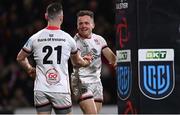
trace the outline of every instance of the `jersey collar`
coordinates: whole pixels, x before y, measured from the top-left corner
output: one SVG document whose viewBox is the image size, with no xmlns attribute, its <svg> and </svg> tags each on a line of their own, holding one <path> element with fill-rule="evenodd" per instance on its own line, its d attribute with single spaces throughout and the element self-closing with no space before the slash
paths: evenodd
<svg viewBox="0 0 180 115">
<path fill-rule="evenodd" d="M 90 36 L 91 37 L 85 38 L 79 35 L 81 34 L 77 33 L 76 36 L 82 39 L 91 39 L 92 35 L 92 32 Z"/>
<path fill-rule="evenodd" d="M 62 28 L 55 26 L 47 26 L 46 29 L 51 30 L 60 30 Z"/>
</svg>

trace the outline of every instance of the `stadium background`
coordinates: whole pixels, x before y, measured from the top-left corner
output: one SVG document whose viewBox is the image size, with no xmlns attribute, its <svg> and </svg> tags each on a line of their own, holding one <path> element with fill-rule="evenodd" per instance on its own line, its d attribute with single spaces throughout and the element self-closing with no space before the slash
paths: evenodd
<svg viewBox="0 0 180 115">
<path fill-rule="evenodd" d="M 0 113 L 11 112 L 16 109 L 20 108 L 33 107 L 33 81 L 17 63 L 16 60 L 16 56 L 19 51 L 30 36 L 39 30 L 46 27 L 46 22 L 44 18 L 45 9 L 47 5 L 51 2 L 56 0 L 18 0 L 14 1 L 10 0 L 1 0 L 0 3 Z M 94 11 L 95 15 L 95 19 L 96 27 L 94 32 L 101 35 L 106 39 L 108 44 L 113 51 L 115 51 L 115 32 L 114 22 L 115 24 L 114 17 L 115 12 L 114 9 L 114 0 L 110 0 L 106 1 L 102 0 L 63 0 L 64 17 L 64 21 L 62 25 L 62 29 L 67 32 L 71 35 L 74 36 L 76 32 L 76 14 L 79 10 L 84 9 L 88 9 Z M 112 105 L 116 104 L 116 92 L 115 73 L 111 66 L 107 62 L 103 57 L 102 81 L 104 88 L 104 105 Z M 70 72 L 73 70 L 70 64 Z"/>
</svg>

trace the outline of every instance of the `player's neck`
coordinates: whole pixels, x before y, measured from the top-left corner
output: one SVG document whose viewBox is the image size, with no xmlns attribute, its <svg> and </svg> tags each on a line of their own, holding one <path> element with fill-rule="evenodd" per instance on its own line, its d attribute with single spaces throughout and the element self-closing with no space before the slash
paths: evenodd
<svg viewBox="0 0 180 115">
<path fill-rule="evenodd" d="M 53 27 L 61 29 L 60 28 L 61 24 L 60 24 L 56 22 L 48 22 L 47 28 L 48 27 Z"/>
</svg>

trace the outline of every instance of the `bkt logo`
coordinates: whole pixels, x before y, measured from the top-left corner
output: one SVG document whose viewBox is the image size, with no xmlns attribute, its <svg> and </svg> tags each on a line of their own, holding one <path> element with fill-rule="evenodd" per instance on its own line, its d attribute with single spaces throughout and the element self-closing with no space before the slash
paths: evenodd
<svg viewBox="0 0 180 115">
<path fill-rule="evenodd" d="M 157 61 L 155 64 L 143 64 L 141 61 L 141 66 L 140 70 L 141 70 L 140 74 L 140 79 L 139 79 L 141 91 L 142 91 L 144 95 L 152 99 L 162 99 L 168 96 L 172 91 L 174 87 L 174 79 L 173 74 L 171 68 L 172 68 L 172 64 L 170 63 L 162 63 L 162 61 L 159 65 Z"/>
<path fill-rule="evenodd" d="M 147 51 L 146 58 L 147 59 L 165 59 L 166 57 L 166 51 Z"/>
<path fill-rule="evenodd" d="M 131 92 L 132 83 L 132 79 L 131 70 L 130 66 L 126 65 L 120 65 L 122 66 L 118 66 L 116 71 L 117 73 L 117 80 L 118 84 L 117 82 L 118 88 L 118 95 L 120 99 L 124 100 L 128 98 Z"/>
<path fill-rule="evenodd" d="M 120 60 L 127 60 L 127 52 L 120 52 L 120 55 L 119 56 Z"/>
</svg>

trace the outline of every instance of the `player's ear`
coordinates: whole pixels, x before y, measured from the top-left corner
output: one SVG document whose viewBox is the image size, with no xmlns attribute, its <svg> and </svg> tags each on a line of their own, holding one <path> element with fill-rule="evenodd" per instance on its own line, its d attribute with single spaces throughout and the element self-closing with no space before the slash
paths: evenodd
<svg viewBox="0 0 180 115">
<path fill-rule="evenodd" d="M 63 22 L 63 15 L 58 15 L 60 21 Z"/>
<path fill-rule="evenodd" d="M 48 20 L 48 15 L 49 14 L 45 13 L 45 19 Z"/>
</svg>

